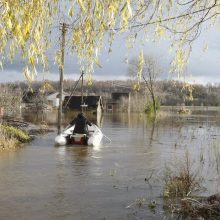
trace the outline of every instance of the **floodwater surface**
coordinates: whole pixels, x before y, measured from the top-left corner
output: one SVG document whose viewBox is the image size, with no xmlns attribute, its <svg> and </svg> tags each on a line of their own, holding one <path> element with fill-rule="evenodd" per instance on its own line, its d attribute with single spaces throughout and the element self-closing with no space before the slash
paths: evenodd
<svg viewBox="0 0 220 220">
<path fill-rule="evenodd" d="M 31 143 L 16 150 L 0 153 L 0 219 L 19 220 L 81 220 L 98 219 L 102 220 L 147 219 L 173 219 L 163 207 L 163 200 L 164 180 L 167 168 L 176 171 L 188 152 L 192 165 L 192 169 L 196 170 L 203 179 L 204 190 L 198 195 L 210 195 L 218 192 L 220 188 L 219 184 L 220 152 L 219 146 L 220 140 L 220 113 L 210 114 L 205 111 L 195 115 L 180 116 L 176 115 L 163 117 L 154 122 L 144 115 L 134 114 L 109 114 L 102 117 L 101 128 L 106 136 L 99 147 L 64 146 L 60 147 L 54 146 L 55 132 L 39 136 Z M 152 210 L 148 206 L 152 201 L 156 201 L 156 208 Z"/>
</svg>

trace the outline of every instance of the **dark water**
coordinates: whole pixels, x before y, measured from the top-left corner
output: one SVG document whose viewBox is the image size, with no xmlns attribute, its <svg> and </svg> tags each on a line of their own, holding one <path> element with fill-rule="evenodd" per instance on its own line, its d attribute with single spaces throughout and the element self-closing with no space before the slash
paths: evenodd
<svg viewBox="0 0 220 220">
<path fill-rule="evenodd" d="M 188 151 L 192 162 L 192 168 L 199 170 L 200 176 L 205 177 L 203 184 L 206 189 L 200 195 L 209 195 L 219 191 L 220 146 L 220 118 L 217 113 L 214 117 L 205 112 L 201 114 L 195 114 L 188 116 L 164 116 L 156 122 L 149 120 L 143 115 L 105 115 L 101 122 L 103 132 L 109 139 L 103 137 L 103 143 L 98 147 L 54 147 L 55 132 L 38 137 L 29 145 L 15 151 L 0 152 L 0 219 L 20 220 L 64 220 L 115 219 L 119 220 L 128 219 L 173 219 L 163 208 L 163 198 L 164 178 L 166 167 L 173 169 L 177 168 L 180 161 L 184 160 L 184 156 Z M 148 205 L 153 199 L 158 204 L 154 210 L 149 209 Z"/>
</svg>

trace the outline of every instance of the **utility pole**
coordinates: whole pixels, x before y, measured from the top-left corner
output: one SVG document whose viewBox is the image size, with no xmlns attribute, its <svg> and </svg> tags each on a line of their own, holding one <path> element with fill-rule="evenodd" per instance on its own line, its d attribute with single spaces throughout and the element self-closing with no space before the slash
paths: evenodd
<svg viewBox="0 0 220 220">
<path fill-rule="evenodd" d="M 83 107 L 84 103 L 83 96 L 83 76 L 84 72 L 82 70 L 82 74 L 81 77 L 82 75 L 81 88 L 81 111 L 83 114 Z"/>
<path fill-rule="evenodd" d="M 81 108 L 81 113 L 83 113 L 84 109 L 85 108 L 89 106 L 85 104 L 84 100 L 83 87 L 83 77 L 84 73 L 82 70 L 81 79 L 82 77 L 81 86 L 81 106 L 80 104 Z"/>
<path fill-rule="evenodd" d="M 60 78 L 59 91 L 59 100 L 58 117 L 58 134 L 62 133 L 61 132 L 62 120 L 62 107 L 63 91 L 63 87 L 64 69 L 64 60 L 65 40 L 65 36 L 67 29 L 67 25 L 64 23 L 62 23 L 60 28 L 61 32 L 61 63 L 59 65 Z"/>
</svg>

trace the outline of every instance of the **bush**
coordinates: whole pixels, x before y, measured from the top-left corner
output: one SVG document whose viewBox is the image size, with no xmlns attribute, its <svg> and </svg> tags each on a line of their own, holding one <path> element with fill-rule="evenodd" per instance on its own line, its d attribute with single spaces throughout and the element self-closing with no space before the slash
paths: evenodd
<svg viewBox="0 0 220 220">
<path fill-rule="evenodd" d="M 197 176 L 198 173 L 194 171 L 193 173 L 192 168 L 192 163 L 190 162 L 188 153 L 187 153 L 184 161 L 179 163 L 179 167 L 175 167 L 177 168 L 176 172 L 170 172 L 170 173 L 166 175 L 165 184 L 164 196 L 165 198 L 176 197 L 184 197 L 197 190 L 200 188 L 201 179 Z"/>
<path fill-rule="evenodd" d="M 18 145 L 19 147 L 19 141 L 17 139 L 13 138 L 9 138 L 3 134 L 5 133 L 1 131 L 0 132 L 0 151 L 2 150 L 16 148 Z"/>
<path fill-rule="evenodd" d="M 4 137 L 10 139 L 16 139 L 18 142 L 22 143 L 29 142 L 31 140 L 30 136 L 21 130 L 17 128 L 7 125 L 0 125 L 0 130 Z"/>
<path fill-rule="evenodd" d="M 150 114 L 154 112 L 154 108 L 152 100 L 151 102 L 150 100 L 147 104 L 145 109 L 145 113 Z M 159 100 L 156 100 L 156 110 L 157 112 L 160 111 L 160 104 Z"/>
<path fill-rule="evenodd" d="M 178 112 L 180 114 L 191 114 L 191 111 L 188 109 L 184 107 L 183 107 L 179 109 Z"/>
</svg>

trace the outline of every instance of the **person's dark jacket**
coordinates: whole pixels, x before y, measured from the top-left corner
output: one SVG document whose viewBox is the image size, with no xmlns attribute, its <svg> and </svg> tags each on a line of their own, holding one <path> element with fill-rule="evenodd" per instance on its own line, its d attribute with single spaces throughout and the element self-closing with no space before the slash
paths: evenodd
<svg viewBox="0 0 220 220">
<path fill-rule="evenodd" d="M 74 125 L 75 125 L 75 127 L 73 131 L 73 133 L 84 134 L 88 134 L 88 127 L 87 125 L 91 126 L 92 125 L 91 122 L 86 119 L 82 113 L 81 113 L 69 124 Z"/>
</svg>

